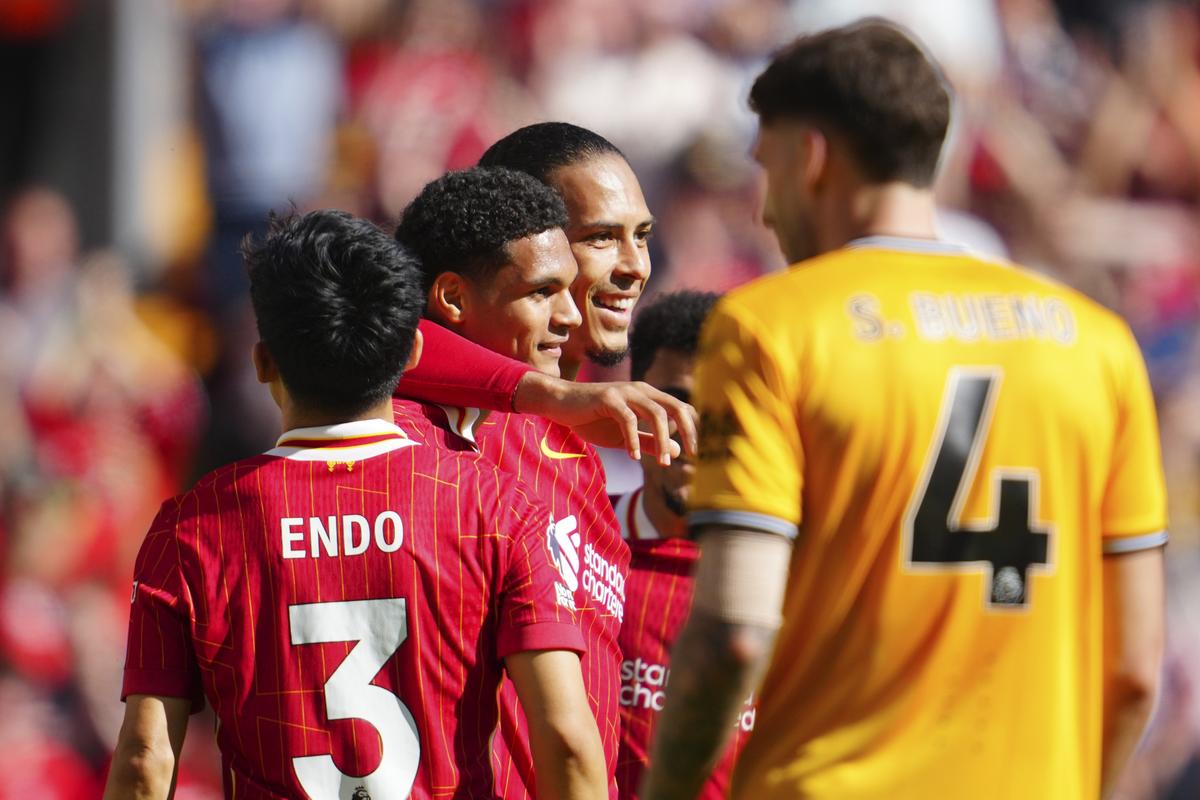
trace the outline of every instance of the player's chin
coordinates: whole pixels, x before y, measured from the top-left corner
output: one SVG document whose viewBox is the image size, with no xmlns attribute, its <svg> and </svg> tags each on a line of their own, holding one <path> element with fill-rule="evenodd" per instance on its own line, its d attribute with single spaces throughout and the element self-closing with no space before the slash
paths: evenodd
<svg viewBox="0 0 1200 800">
<path fill-rule="evenodd" d="M 624 360 L 629 352 L 627 332 L 623 331 L 618 333 L 604 332 L 590 337 L 586 351 L 586 355 L 589 361 L 599 366 L 606 367 L 616 366 Z"/>
<path fill-rule="evenodd" d="M 536 351 L 531 358 L 527 362 L 538 371 L 552 377 L 561 377 L 561 369 L 559 361 L 560 357 L 560 350 L 556 348 L 552 353 L 541 350 Z"/>
</svg>

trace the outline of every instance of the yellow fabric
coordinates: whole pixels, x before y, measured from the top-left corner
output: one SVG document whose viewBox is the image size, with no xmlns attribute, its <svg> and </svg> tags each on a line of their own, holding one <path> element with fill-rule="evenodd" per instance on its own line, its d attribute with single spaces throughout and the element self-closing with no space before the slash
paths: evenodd
<svg viewBox="0 0 1200 800">
<path fill-rule="evenodd" d="M 742 287 L 720 301 L 702 335 L 695 401 L 702 418 L 702 442 L 692 498 L 693 522 L 788 532 L 798 526 L 778 643 L 762 692 L 755 731 L 740 760 L 734 783 L 735 798 L 1095 798 L 1099 792 L 1102 698 L 1101 558 L 1104 551 L 1159 545 L 1165 523 L 1165 493 L 1153 403 L 1142 358 L 1126 325 L 1116 316 L 1073 291 L 1022 270 L 956 253 L 922 253 L 867 246 L 837 251 Z M 1029 564 L 1004 561 L 1010 543 Z"/>
</svg>

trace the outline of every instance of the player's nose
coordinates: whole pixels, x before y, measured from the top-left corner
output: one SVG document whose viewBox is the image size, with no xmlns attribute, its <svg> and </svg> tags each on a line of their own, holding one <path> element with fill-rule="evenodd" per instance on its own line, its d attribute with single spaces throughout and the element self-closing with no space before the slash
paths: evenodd
<svg viewBox="0 0 1200 800">
<path fill-rule="evenodd" d="M 552 311 L 551 324 L 558 328 L 575 329 L 582 323 L 582 316 L 569 292 L 563 291 L 555 299 L 555 303 Z"/>
</svg>

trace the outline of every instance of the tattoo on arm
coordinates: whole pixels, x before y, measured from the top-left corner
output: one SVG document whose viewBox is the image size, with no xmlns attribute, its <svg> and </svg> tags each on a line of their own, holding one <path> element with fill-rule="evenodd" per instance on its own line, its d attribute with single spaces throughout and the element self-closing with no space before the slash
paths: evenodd
<svg viewBox="0 0 1200 800">
<path fill-rule="evenodd" d="M 733 733 L 737 716 L 746 698 L 756 689 L 767 663 L 777 629 L 769 626 L 723 622 L 698 609 L 694 610 L 673 651 L 670 687 L 655 739 L 649 773 L 642 787 L 641 800 L 682 800 L 696 797 Z"/>
</svg>

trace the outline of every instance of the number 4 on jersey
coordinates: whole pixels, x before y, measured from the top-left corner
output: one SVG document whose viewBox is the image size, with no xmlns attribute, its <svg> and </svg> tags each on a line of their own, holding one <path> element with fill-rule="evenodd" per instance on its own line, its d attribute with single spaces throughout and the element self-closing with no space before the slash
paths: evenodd
<svg viewBox="0 0 1200 800">
<path fill-rule="evenodd" d="M 989 607 L 1025 607 L 1028 603 L 1028 574 L 1031 566 L 1047 564 L 1048 532 L 1034 528 L 1032 503 L 1035 483 L 1040 479 L 1036 470 L 997 470 L 992 477 L 998 477 L 995 517 L 981 524 L 967 525 L 960 520 L 984 445 L 1001 374 L 999 370 L 953 368 L 950 372 L 935 438 L 923 472 L 923 476 L 905 514 L 903 532 L 905 563 L 907 567 L 983 568 L 990 576 Z"/>
</svg>

